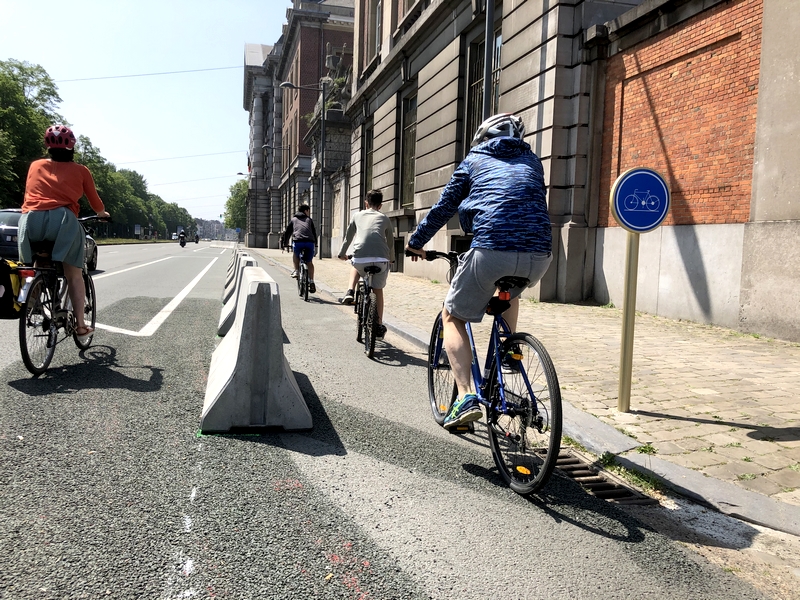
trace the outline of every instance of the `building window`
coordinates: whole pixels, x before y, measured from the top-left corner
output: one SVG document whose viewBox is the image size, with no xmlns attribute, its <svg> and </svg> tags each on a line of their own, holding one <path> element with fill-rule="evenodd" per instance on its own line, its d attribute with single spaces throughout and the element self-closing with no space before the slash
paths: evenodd
<svg viewBox="0 0 800 600">
<path fill-rule="evenodd" d="M 406 97 L 403 101 L 403 108 L 401 148 L 401 188 L 400 201 L 403 208 L 414 206 L 415 151 L 416 133 L 417 93 L 412 96 Z"/>
<path fill-rule="evenodd" d="M 365 38 L 366 44 L 365 53 L 366 65 L 380 52 L 382 32 L 382 19 L 383 15 L 382 0 L 369 0 L 368 7 L 368 13 L 366 18 L 367 26 L 367 30 Z"/>
<path fill-rule="evenodd" d="M 470 141 L 478 127 L 483 120 L 483 84 L 485 49 L 485 44 L 483 40 L 470 45 L 469 55 L 467 109 L 465 140 Z M 501 57 L 502 35 L 499 30 L 495 32 L 492 72 L 492 89 L 491 98 L 492 104 L 488 114 L 494 114 L 498 111 L 500 90 L 499 86 Z"/>
<path fill-rule="evenodd" d="M 373 189 L 373 160 L 374 138 L 374 126 L 371 124 L 367 124 L 364 129 L 362 149 L 363 149 L 363 157 L 362 164 L 364 165 L 363 178 L 363 186 L 364 196 L 368 190 Z"/>
</svg>

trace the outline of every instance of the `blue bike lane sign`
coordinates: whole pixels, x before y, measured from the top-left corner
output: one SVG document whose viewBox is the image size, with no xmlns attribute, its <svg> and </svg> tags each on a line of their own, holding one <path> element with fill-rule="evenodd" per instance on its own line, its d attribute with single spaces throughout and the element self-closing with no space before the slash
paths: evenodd
<svg viewBox="0 0 800 600">
<path fill-rule="evenodd" d="M 645 233 L 653 230 L 661 224 L 668 214 L 671 201 L 671 195 L 666 180 L 657 172 L 648 168 L 633 168 L 620 175 L 614 183 L 610 196 L 610 202 L 613 216 L 623 228 L 632 233 Z"/>
</svg>

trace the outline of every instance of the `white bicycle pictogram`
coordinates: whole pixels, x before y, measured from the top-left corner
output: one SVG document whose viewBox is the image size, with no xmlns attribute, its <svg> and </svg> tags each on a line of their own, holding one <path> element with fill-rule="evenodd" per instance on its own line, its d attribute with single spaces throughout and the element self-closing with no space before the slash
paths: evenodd
<svg viewBox="0 0 800 600">
<path fill-rule="evenodd" d="M 634 192 L 626 197 L 624 201 L 624 206 L 627 211 L 640 211 L 655 212 L 659 210 L 661 201 L 660 198 L 649 193 L 649 189 L 643 192 L 639 192 L 639 190 L 634 190 Z"/>
</svg>

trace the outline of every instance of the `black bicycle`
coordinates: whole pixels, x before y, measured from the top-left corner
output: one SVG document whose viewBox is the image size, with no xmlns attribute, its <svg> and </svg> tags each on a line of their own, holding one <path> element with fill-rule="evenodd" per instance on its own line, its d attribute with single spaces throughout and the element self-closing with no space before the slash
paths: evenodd
<svg viewBox="0 0 800 600">
<path fill-rule="evenodd" d="M 299 263 L 299 268 L 297 274 L 298 295 L 307 302 L 309 297 L 309 281 L 308 268 L 306 263 L 301 255 Z"/>
<path fill-rule="evenodd" d="M 366 274 L 357 285 L 354 305 L 354 309 L 357 315 L 357 342 L 363 342 L 367 357 L 373 359 L 379 324 L 376 294 L 372 287 L 372 279 L 374 275 L 381 272 L 381 267 L 372 265 L 364 268 Z"/>
<path fill-rule="evenodd" d="M 93 339 L 93 334 L 81 337 L 77 333 L 77 322 L 68 293 L 68 288 L 61 263 L 50 261 L 54 242 L 31 242 L 31 247 L 37 266 L 27 266 L 17 269 L 23 283 L 19 298 L 22 307 L 19 325 L 19 337 L 22 359 L 27 369 L 37 377 L 46 371 L 53 357 L 56 345 L 71 337 L 80 350 L 88 349 Z M 82 276 L 85 294 L 84 306 L 77 310 L 83 310 L 85 324 L 94 329 L 96 322 L 96 299 L 94 285 L 84 260 Z M 78 219 L 82 226 L 88 221 L 102 219 L 92 216 Z"/>
<path fill-rule="evenodd" d="M 495 282 L 500 294 L 490 301 L 486 311 L 493 319 L 484 368 L 480 367 L 470 323 L 466 323 L 472 355 L 471 375 L 479 403 L 485 408 L 490 444 L 495 464 L 503 478 L 513 491 L 523 495 L 533 493 L 545 485 L 553 471 L 559 455 L 562 426 L 562 409 L 559 383 L 552 360 L 541 342 L 528 333 L 512 333 L 502 315 L 510 306 L 510 290 L 515 287 L 527 287 L 529 280 L 517 277 L 504 277 Z M 458 393 L 444 343 L 441 311 L 434 320 L 428 352 L 428 377 L 429 399 L 434 419 L 442 425 Z M 458 253 L 426 251 L 426 260 L 445 259 L 450 263 L 452 275 L 458 264 Z M 468 432 L 469 426 L 464 426 L 454 433 Z"/>
</svg>

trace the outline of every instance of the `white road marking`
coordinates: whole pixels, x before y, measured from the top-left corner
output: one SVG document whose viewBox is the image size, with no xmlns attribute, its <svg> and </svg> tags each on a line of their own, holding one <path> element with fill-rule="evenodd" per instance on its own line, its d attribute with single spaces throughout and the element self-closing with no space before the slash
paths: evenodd
<svg viewBox="0 0 800 600">
<path fill-rule="evenodd" d="M 128 271 L 137 269 L 146 266 L 167 260 L 175 257 L 166 257 L 151 262 L 145 263 L 132 267 L 118 271 L 113 272 L 109 273 L 105 273 L 97 276 L 93 276 L 92 279 L 96 281 L 97 280 L 107 277 L 123 273 Z"/>
<path fill-rule="evenodd" d="M 95 327 L 116 333 L 139 337 L 147 337 L 152 336 L 196 285 L 219 258 L 214 258 L 202 271 L 149 322 L 138 332 L 96 323 Z"/>
<path fill-rule="evenodd" d="M 225 253 L 226 251 L 227 250 L 223 250 L 220 254 L 221 255 Z"/>
<path fill-rule="evenodd" d="M 187 515 L 184 515 L 183 520 L 184 518 L 184 532 L 190 532 L 193 524 L 191 517 Z"/>
</svg>

